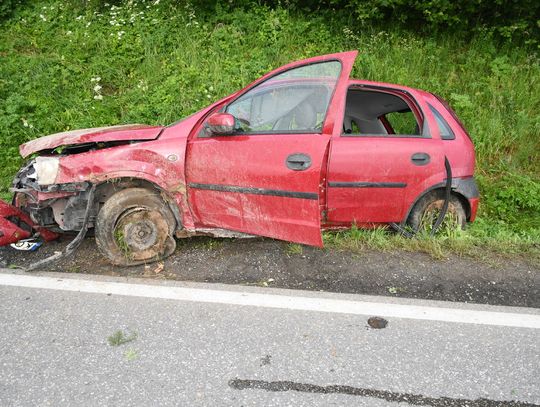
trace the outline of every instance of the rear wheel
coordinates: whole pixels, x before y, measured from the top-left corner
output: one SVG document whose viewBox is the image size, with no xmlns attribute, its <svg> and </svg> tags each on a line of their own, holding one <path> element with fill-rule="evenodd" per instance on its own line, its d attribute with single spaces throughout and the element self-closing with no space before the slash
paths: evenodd
<svg viewBox="0 0 540 407">
<path fill-rule="evenodd" d="M 126 266 L 147 263 L 162 259 L 173 253 L 176 245 L 173 235 L 176 222 L 172 213 L 168 206 L 157 192 L 142 188 L 128 188 L 119 191 L 109 198 L 98 213 L 95 231 L 96 242 L 102 254 L 110 260 L 113 264 Z"/>
<path fill-rule="evenodd" d="M 413 208 L 406 223 L 416 232 L 431 232 L 434 225 L 437 220 L 445 202 L 445 191 L 437 190 L 427 194 L 418 201 Z M 463 204 L 457 196 L 451 194 L 446 215 L 444 220 L 439 229 L 464 229 L 466 224 L 466 212 Z"/>
</svg>

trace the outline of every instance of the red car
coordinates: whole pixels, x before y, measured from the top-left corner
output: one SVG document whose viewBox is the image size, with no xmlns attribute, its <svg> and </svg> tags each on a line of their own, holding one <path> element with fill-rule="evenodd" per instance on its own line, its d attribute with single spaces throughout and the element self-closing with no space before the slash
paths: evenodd
<svg viewBox="0 0 540 407">
<path fill-rule="evenodd" d="M 357 51 L 351 51 L 312 58 L 292 63 L 271 72 L 243 89 L 182 120 L 167 126 L 127 125 L 71 131 L 43 137 L 20 145 L 22 157 L 33 157 L 19 172 L 14 181 L 14 204 L 27 220 L 17 224 L 6 213 L 16 209 L 4 203 L 0 210 L 1 244 L 27 237 L 35 230 L 59 232 L 78 231 L 94 227 L 97 244 L 103 254 L 116 264 L 127 265 L 153 261 L 171 254 L 175 247 L 174 237 L 186 237 L 203 234 L 216 236 L 257 235 L 322 247 L 321 229 L 388 224 L 408 225 L 417 230 L 425 213 L 443 206 L 446 185 L 452 189 L 445 203 L 461 225 L 474 220 L 478 203 L 478 190 L 473 176 L 475 161 L 473 144 L 468 134 L 446 102 L 432 93 L 397 85 L 349 79 Z M 450 165 L 451 177 L 445 167 L 445 158 Z"/>
</svg>

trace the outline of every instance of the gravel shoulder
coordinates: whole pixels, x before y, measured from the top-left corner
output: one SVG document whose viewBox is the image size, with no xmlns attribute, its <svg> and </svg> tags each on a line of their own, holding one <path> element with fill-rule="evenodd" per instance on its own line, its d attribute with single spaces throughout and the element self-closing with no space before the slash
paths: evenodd
<svg viewBox="0 0 540 407">
<path fill-rule="evenodd" d="M 360 254 L 342 251 L 304 247 L 300 250 L 292 250 L 288 243 L 267 239 L 228 239 L 192 238 L 178 241 L 176 253 L 160 263 L 125 268 L 110 265 L 99 253 L 93 238 L 88 237 L 74 254 L 47 267 L 47 271 L 122 276 L 128 276 L 201 282 L 212 282 L 347 293 L 352 293 L 463 302 L 540 308 L 540 268 L 525 258 L 498 259 L 490 264 L 476 259 L 453 256 L 445 260 L 435 260 L 426 254 L 400 251 L 392 252 L 367 251 Z M 70 239 L 66 237 L 59 241 L 45 244 L 35 252 L 18 251 L 8 247 L 0 249 L 0 267 L 24 267 L 63 249 Z"/>
</svg>

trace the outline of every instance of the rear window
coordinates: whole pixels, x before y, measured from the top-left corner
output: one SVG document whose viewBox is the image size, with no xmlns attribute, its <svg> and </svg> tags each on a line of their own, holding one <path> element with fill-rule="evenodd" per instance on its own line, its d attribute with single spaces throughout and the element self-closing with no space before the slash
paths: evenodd
<svg viewBox="0 0 540 407">
<path fill-rule="evenodd" d="M 440 112 L 435 109 L 431 104 L 428 104 L 428 105 L 436 120 L 439 130 L 440 131 L 441 139 L 446 140 L 454 140 L 455 136 L 452 130 L 449 125 L 440 113 Z"/>
<path fill-rule="evenodd" d="M 433 96 L 437 98 L 440 103 L 444 106 L 446 110 L 450 113 L 453 118 L 461 128 L 465 134 L 469 137 L 469 140 L 471 138 L 464 126 L 454 111 L 450 106 L 447 101 L 442 98 L 436 94 L 432 93 Z"/>
</svg>

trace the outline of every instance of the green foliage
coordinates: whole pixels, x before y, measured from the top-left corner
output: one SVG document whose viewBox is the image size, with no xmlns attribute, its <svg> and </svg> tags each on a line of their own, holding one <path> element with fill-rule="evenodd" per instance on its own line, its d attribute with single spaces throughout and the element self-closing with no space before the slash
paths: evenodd
<svg viewBox="0 0 540 407">
<path fill-rule="evenodd" d="M 303 246 L 299 244 L 290 243 L 286 248 L 286 253 L 288 256 L 297 255 L 302 255 L 303 253 Z"/>
<path fill-rule="evenodd" d="M 399 0 L 352 0 L 345 3 L 354 10 L 360 21 L 370 23 L 374 20 L 385 21 L 396 21 L 401 23 L 405 26 L 413 26 L 427 31 L 445 29 L 454 29 L 463 32 L 473 32 L 481 30 L 494 33 L 507 39 L 518 38 L 537 44 L 539 32 L 537 22 L 540 11 L 540 6 L 537 2 L 509 0 L 431 0 L 427 1 Z"/>
<path fill-rule="evenodd" d="M 121 330 L 118 330 L 107 338 L 107 340 L 110 346 L 119 346 L 133 341 L 138 338 L 137 337 L 137 333 L 133 332 L 129 334 L 125 333 Z"/>
<path fill-rule="evenodd" d="M 497 219 L 508 224 L 517 224 L 517 229 L 540 228 L 540 182 L 528 176 L 514 173 L 508 173 L 495 180 L 491 179 L 480 178 L 484 191 L 483 198 L 486 203 L 485 213 L 491 218 Z"/>
<path fill-rule="evenodd" d="M 283 4 L 290 8 L 304 12 L 319 12 L 324 11 L 332 13 L 341 12 L 347 13 L 351 20 L 359 24 L 364 28 L 378 24 L 388 27 L 396 27 L 430 34 L 436 31 L 449 31 L 454 34 L 465 35 L 478 34 L 491 35 L 504 40 L 517 40 L 533 46 L 539 46 L 540 28 L 538 21 L 540 13 L 540 3 L 527 0 L 430 0 L 426 1 L 408 0 L 327 0 L 323 1 L 307 0 L 267 0 L 262 3 L 275 8 Z M 230 0 L 228 4 L 239 5 L 246 7 L 253 7 L 253 0 Z"/>
<path fill-rule="evenodd" d="M 17 6 L 21 4 L 23 2 L 20 0 L 4 0 L 0 1 L 0 21 L 7 18 L 11 16 L 16 7 Z"/>
<path fill-rule="evenodd" d="M 497 0 L 490 12 L 485 1 L 470 2 L 431 1 L 426 3 L 401 0 L 330 1 L 324 2 L 295 1 L 254 3 L 250 1 L 206 3 L 197 4 L 172 0 L 130 0 L 122 1 L 88 0 L 43 0 L 21 3 L 10 0 L 0 4 L 0 19 L 10 14 L 0 27 L 0 156 L 3 164 L 0 168 L 0 194 L 5 196 L 13 176 L 22 162 L 17 150 L 20 144 L 43 135 L 72 129 L 126 123 L 168 124 L 196 111 L 246 85 L 268 71 L 290 61 L 321 54 L 356 49 L 361 51 L 352 76 L 364 79 L 403 84 L 433 91 L 451 103 L 473 138 L 477 154 L 477 165 L 482 197 L 480 212 L 483 234 L 489 227 L 508 236 L 523 233 L 537 238 L 540 191 L 540 61 L 533 48 L 497 41 L 491 32 L 508 28 L 510 37 L 520 31 L 531 41 L 533 30 L 510 30 L 524 2 Z M 469 39 L 441 28 L 472 25 L 472 21 L 481 21 Z M 422 28 L 427 33 L 406 31 L 391 21 Z M 372 20 L 390 18 L 387 31 Z M 528 10 L 520 15 L 527 19 L 536 6 L 527 3 Z M 491 14 L 500 14 L 505 6 L 507 13 L 496 18 Z"/>
</svg>

